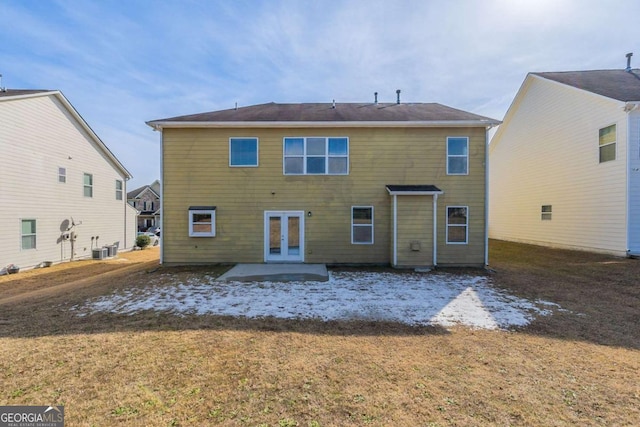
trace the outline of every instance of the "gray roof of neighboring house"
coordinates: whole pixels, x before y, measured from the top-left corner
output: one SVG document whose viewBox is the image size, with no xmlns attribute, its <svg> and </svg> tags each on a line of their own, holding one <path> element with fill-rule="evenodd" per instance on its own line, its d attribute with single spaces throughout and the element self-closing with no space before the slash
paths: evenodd
<svg viewBox="0 0 640 427">
<path fill-rule="evenodd" d="M 531 74 L 581 89 L 587 91 L 624 102 L 633 101 L 640 101 L 640 69 L 633 69 L 629 71 L 623 70 L 601 70 L 581 71 L 559 72 L 536 72 Z"/>
<path fill-rule="evenodd" d="M 52 92 L 49 90 L 24 90 L 18 89 L 20 90 L 12 89 L 3 89 L 5 90 L 0 90 L 0 97 L 18 96 L 25 95 L 35 94 L 39 93 Z"/>
<path fill-rule="evenodd" d="M 436 103 L 297 103 L 293 104 L 289 103 L 280 104 L 271 102 L 252 106 L 174 117 L 146 122 L 151 126 L 169 123 L 178 124 L 188 122 L 192 123 L 219 122 L 227 123 L 260 122 L 408 122 L 484 122 L 497 125 L 499 121 Z"/>
</svg>

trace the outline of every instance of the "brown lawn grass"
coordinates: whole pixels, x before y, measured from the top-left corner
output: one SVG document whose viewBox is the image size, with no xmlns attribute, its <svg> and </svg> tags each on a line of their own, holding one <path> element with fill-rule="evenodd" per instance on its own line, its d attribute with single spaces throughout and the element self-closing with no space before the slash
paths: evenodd
<svg viewBox="0 0 640 427">
<path fill-rule="evenodd" d="M 494 283 L 520 296 L 550 300 L 568 310 L 540 319 L 518 331 L 488 331 L 467 329 L 415 328 L 388 323 L 251 320 L 209 316 L 174 316 L 149 312 L 130 316 L 101 314 L 79 318 L 67 309 L 77 303 L 125 287 L 158 285 L 172 277 L 222 273 L 227 267 L 157 268 L 157 253 L 152 250 L 126 254 L 128 261 L 119 263 L 89 262 L 69 270 L 61 267 L 0 277 L 0 405 L 35 405 L 64 404 L 67 426 L 190 426 L 213 425 L 238 426 L 568 426 L 579 425 L 612 426 L 638 425 L 640 418 L 640 288 L 637 283 L 640 261 L 494 241 L 490 242 Z M 107 265 L 127 265 L 128 270 L 104 270 Z M 87 276 L 106 272 L 88 284 Z"/>
</svg>

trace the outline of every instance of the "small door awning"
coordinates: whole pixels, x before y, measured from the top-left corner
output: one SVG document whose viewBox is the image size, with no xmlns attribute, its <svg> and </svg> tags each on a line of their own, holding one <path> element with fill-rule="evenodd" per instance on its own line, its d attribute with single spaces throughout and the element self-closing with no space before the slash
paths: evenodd
<svg viewBox="0 0 640 427">
<path fill-rule="evenodd" d="M 438 195 L 444 192 L 437 187 L 433 185 L 386 185 L 386 188 L 390 195 Z"/>
</svg>

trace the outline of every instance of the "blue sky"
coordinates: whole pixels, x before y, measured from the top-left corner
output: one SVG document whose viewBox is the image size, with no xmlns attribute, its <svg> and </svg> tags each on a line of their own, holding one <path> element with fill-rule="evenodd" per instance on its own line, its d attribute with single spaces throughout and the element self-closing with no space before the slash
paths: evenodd
<svg viewBox="0 0 640 427">
<path fill-rule="evenodd" d="M 222 109 L 269 102 L 370 102 L 377 90 L 380 102 L 395 102 L 395 89 L 401 89 L 403 102 L 436 102 L 501 120 L 527 72 L 625 68 L 627 52 L 636 52 L 632 64 L 640 68 L 640 3 L 636 0 L 315 0 L 229 0 L 225 1 L 115 0 L 88 1 L 0 0 L 0 72 L 3 86 L 14 89 L 60 89 L 109 148 L 135 176 L 128 186 L 129 190 L 160 178 L 159 135 L 144 123 L 149 120 Z"/>
</svg>

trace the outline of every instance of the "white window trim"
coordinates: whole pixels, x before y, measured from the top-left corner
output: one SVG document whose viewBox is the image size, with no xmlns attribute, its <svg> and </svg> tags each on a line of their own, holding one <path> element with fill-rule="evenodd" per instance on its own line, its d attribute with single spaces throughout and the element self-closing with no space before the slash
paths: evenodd
<svg viewBox="0 0 640 427">
<path fill-rule="evenodd" d="M 349 175 L 350 169 L 350 139 L 346 136 L 309 136 L 305 137 L 301 136 L 288 136 L 283 138 L 283 175 L 301 176 L 303 175 L 320 176 L 324 176 L 328 175 L 333 176 L 344 176 Z M 307 156 L 307 139 L 315 139 L 314 138 L 325 139 L 325 173 L 307 173 L 307 157 L 322 157 L 315 155 Z M 329 139 L 346 139 L 347 145 L 347 153 L 344 155 L 329 155 Z M 303 155 L 286 155 L 285 151 L 286 139 L 303 139 Z M 285 167 L 285 158 L 300 158 L 301 156 L 303 163 L 303 173 L 287 173 Z M 343 173 L 329 173 L 329 158 L 346 158 L 347 162 L 346 167 L 346 171 Z"/>
<path fill-rule="evenodd" d="M 259 137 L 229 137 L 229 167 L 241 167 L 239 168 L 246 167 L 259 167 Z M 232 164 L 232 152 L 231 148 L 232 144 L 232 140 L 236 140 L 245 139 L 250 139 L 255 140 L 256 144 L 256 165 L 236 165 Z"/>
<path fill-rule="evenodd" d="M 190 207 L 188 213 L 189 211 L 189 237 L 216 237 L 216 207 Z M 193 231 L 193 214 L 211 214 L 211 232 L 199 232 Z"/>
<path fill-rule="evenodd" d="M 33 218 L 21 218 L 20 221 L 20 246 L 21 250 L 25 251 L 29 250 L 33 250 L 37 249 L 37 219 Z M 34 221 L 36 232 L 31 234 L 23 234 L 22 230 L 22 226 L 24 221 Z M 34 236 L 35 238 L 34 248 L 24 248 L 23 245 L 23 237 L 28 237 L 26 236 L 31 237 L 29 236 Z"/>
<path fill-rule="evenodd" d="M 470 141 L 468 136 L 448 136 L 446 139 L 446 165 L 447 175 L 458 175 L 462 176 L 465 175 L 469 175 L 469 161 Z M 449 155 L 449 139 L 466 139 L 467 145 L 467 155 Z M 461 158 L 466 157 L 466 168 L 465 166 L 466 172 L 464 173 L 457 173 L 449 171 L 449 158 Z"/>
<path fill-rule="evenodd" d="M 94 188 L 93 174 L 88 173 L 84 172 L 86 173 L 83 173 L 83 196 L 86 198 L 93 198 L 93 186 Z M 85 177 L 90 175 L 91 179 L 91 184 L 85 184 Z M 90 187 L 91 191 L 91 195 L 89 196 L 88 197 L 85 193 L 85 189 Z"/>
<path fill-rule="evenodd" d="M 116 178 L 115 183 L 115 196 L 116 200 L 120 201 L 123 200 L 124 188 L 124 184 L 122 180 L 117 180 Z M 120 188 L 118 188 L 118 183 L 120 183 Z"/>
<path fill-rule="evenodd" d="M 58 183 L 62 184 L 66 184 L 66 176 L 67 178 L 66 172 L 66 168 L 64 167 L 58 167 Z"/>
<path fill-rule="evenodd" d="M 375 229 L 374 225 L 375 225 L 374 206 L 351 206 L 351 244 L 358 245 L 373 245 L 375 241 L 374 231 Z M 354 209 L 371 209 L 371 224 L 354 224 L 354 219 L 353 215 L 354 213 Z M 371 242 L 358 242 L 354 241 L 354 227 L 371 227 Z"/>
<path fill-rule="evenodd" d="M 446 244 L 457 245 L 467 245 L 469 242 L 469 206 L 446 206 L 445 215 L 446 213 Z M 463 208 L 466 209 L 466 224 L 449 224 L 449 217 L 448 212 L 450 208 L 455 209 Z M 449 227 L 466 227 L 465 232 L 465 242 L 449 242 Z"/>
<path fill-rule="evenodd" d="M 611 123 L 611 124 L 604 126 L 598 128 L 598 135 L 597 139 L 598 145 L 598 164 L 607 163 L 611 161 L 614 161 L 618 159 L 617 150 L 617 140 L 618 134 L 617 123 Z M 615 125 L 615 140 L 609 143 L 601 145 L 600 142 L 600 131 L 607 128 Z M 602 161 L 600 159 L 600 153 L 602 148 L 612 145 L 615 145 L 614 159 Z"/>
</svg>

